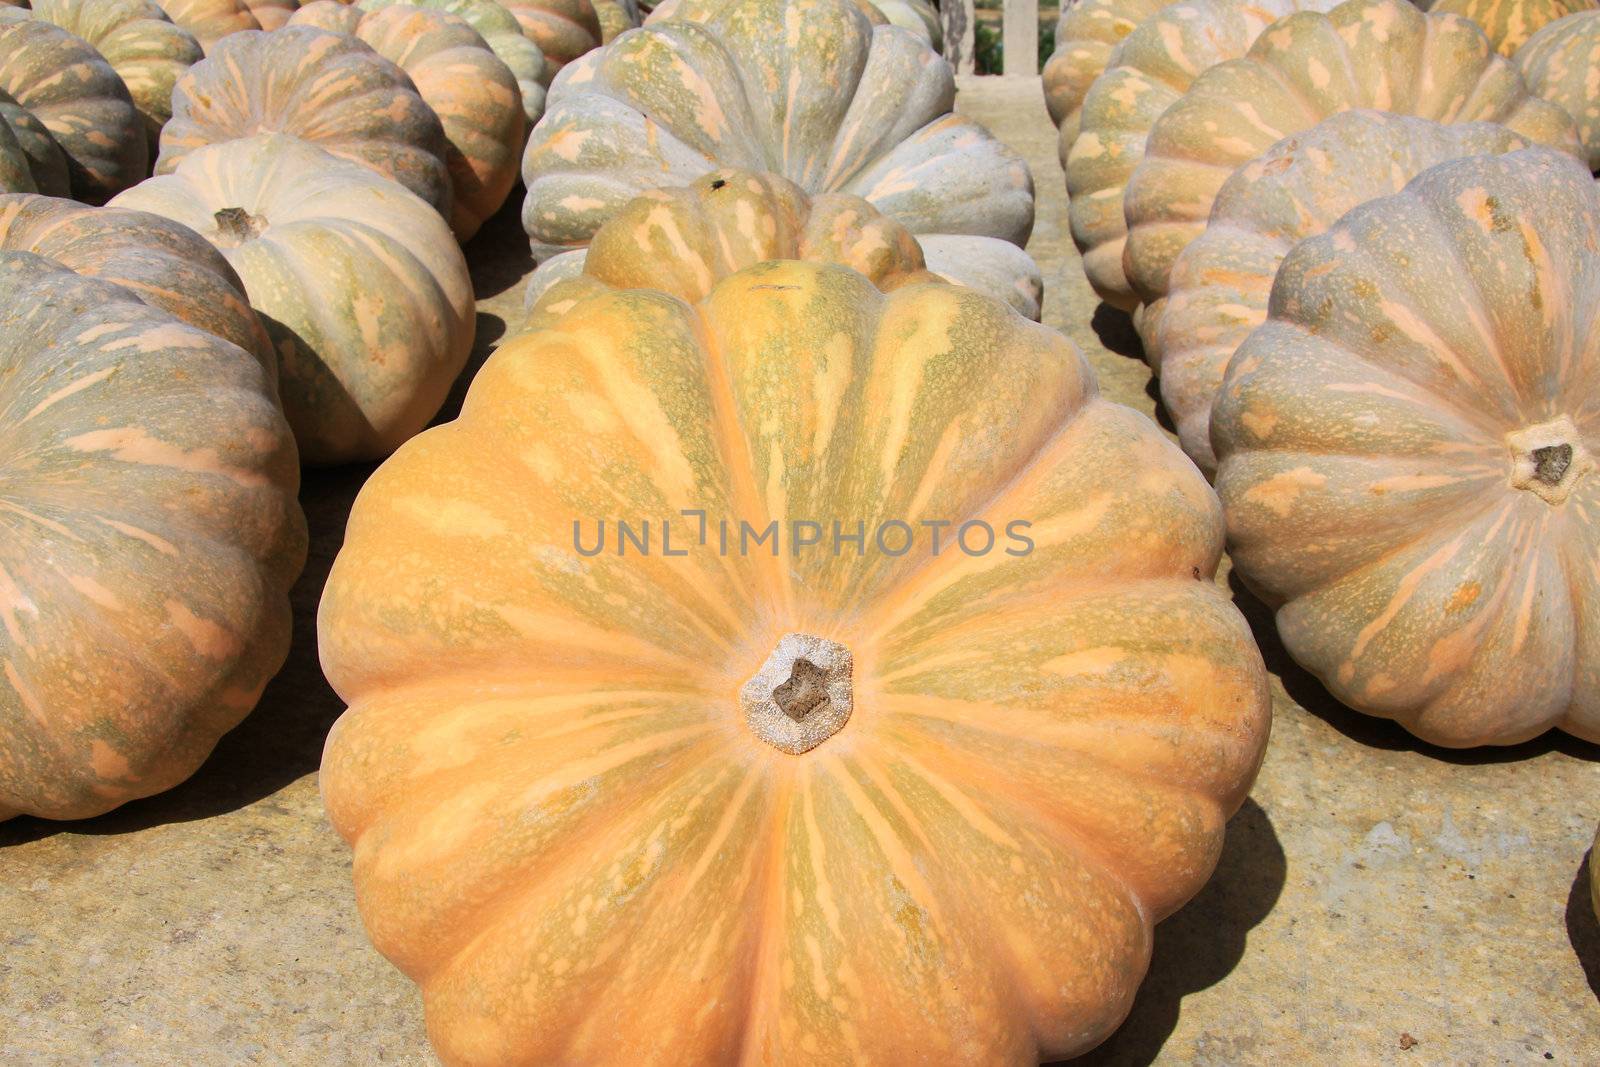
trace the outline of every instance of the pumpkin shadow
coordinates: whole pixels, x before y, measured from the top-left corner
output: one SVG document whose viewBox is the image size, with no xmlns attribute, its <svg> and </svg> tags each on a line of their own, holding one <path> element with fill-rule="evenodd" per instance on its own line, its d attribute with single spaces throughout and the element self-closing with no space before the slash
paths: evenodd
<svg viewBox="0 0 1600 1067">
<path fill-rule="evenodd" d="M 1083 1056 L 1069 1061 L 1074 1067 L 1143 1067 L 1155 1061 L 1178 1023 L 1183 997 L 1210 987 L 1225 978 L 1243 958 L 1249 932 L 1269 914 L 1285 886 L 1287 871 L 1286 856 L 1266 812 L 1249 798 L 1230 821 L 1216 871 L 1201 892 L 1182 909 L 1156 927 L 1151 964 L 1126 1020 L 1105 1043 Z"/>
<path fill-rule="evenodd" d="M 1590 894 L 1590 871 L 1592 852 L 1586 854 L 1574 877 L 1565 908 L 1565 923 L 1569 941 L 1582 968 L 1591 991 L 1600 999 L 1600 922 L 1596 916 Z"/>
<path fill-rule="evenodd" d="M 429 423 L 430 427 L 454 420 L 459 416 L 467 391 L 484 363 L 507 331 L 507 325 L 500 315 L 479 311 L 476 315 L 474 346 L 462 370 L 453 383 L 440 409 Z"/>
<path fill-rule="evenodd" d="M 1096 307 L 1090 322 L 1091 328 L 1107 350 L 1127 358 L 1144 361 L 1144 354 L 1142 344 L 1134 328 L 1130 314 L 1101 301 Z"/>
<path fill-rule="evenodd" d="M 518 192 L 521 188 L 520 182 L 501 207 L 462 248 L 468 263 L 476 299 L 481 302 L 505 292 L 528 277 L 534 266 L 530 245 L 521 223 L 520 215 L 522 199 Z"/>
<path fill-rule="evenodd" d="M 1554 729 L 1518 745 L 1451 749 L 1420 740 L 1394 721 L 1360 713 L 1339 702 L 1315 675 L 1299 666 L 1288 652 L 1277 633 L 1272 610 L 1247 588 L 1236 571 L 1229 574 L 1229 585 L 1235 603 L 1249 623 L 1269 672 L 1279 678 L 1287 694 L 1298 706 L 1318 718 L 1349 739 L 1376 750 L 1413 752 L 1441 762 L 1467 766 L 1515 762 L 1554 752 L 1590 761 L 1600 761 L 1600 746 Z"/>
</svg>

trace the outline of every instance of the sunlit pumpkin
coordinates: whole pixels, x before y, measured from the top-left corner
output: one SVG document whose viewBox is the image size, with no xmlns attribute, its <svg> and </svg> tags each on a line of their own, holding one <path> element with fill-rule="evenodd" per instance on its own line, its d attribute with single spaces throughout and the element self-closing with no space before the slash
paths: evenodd
<svg viewBox="0 0 1600 1067">
<path fill-rule="evenodd" d="M 562 67 L 599 46 L 602 35 L 601 24 L 591 0 L 498 0 L 518 22 L 526 36 L 538 46 L 546 61 L 547 84 Z"/>
<path fill-rule="evenodd" d="M 207 52 L 220 40 L 234 33 L 263 28 L 244 0 L 153 0 L 176 23 L 192 34 Z"/>
<path fill-rule="evenodd" d="M 1555 727 L 1600 741 L 1600 482 L 1594 458 L 1600 448 L 1600 353 L 1592 323 L 1600 288 L 1600 193 L 1585 166 L 1543 148 L 1445 163 L 1425 172 L 1399 194 L 1359 206 L 1326 233 L 1296 245 L 1278 272 L 1268 320 L 1234 354 L 1214 416 L 1213 435 L 1235 569 L 1277 609 L 1277 628 L 1289 652 L 1353 709 L 1393 719 L 1426 741 L 1452 746 L 1517 743 Z"/>
<path fill-rule="evenodd" d="M 1054 39 L 1054 51 L 1042 69 L 1042 79 L 1048 113 L 1058 128 L 1063 165 L 1079 130 L 1080 114 L 1084 98 L 1096 78 L 1109 67 L 1116 46 L 1144 20 L 1153 16 L 1166 6 L 1166 0 L 1083 0 L 1062 5 Z"/>
<path fill-rule="evenodd" d="M 1561 106 L 1574 118 L 1590 169 L 1600 171 L 1600 85 L 1595 82 L 1596 72 L 1600 70 L 1600 11 L 1584 11 L 1558 20 L 1538 32 L 1516 53 L 1515 60 L 1531 91 L 1544 99 Z"/>
<path fill-rule="evenodd" d="M 1510 57 L 1532 36 L 1544 26 L 1575 12 L 1593 10 L 1600 6 L 1595 0 L 1437 0 L 1426 8 L 1432 14 L 1455 14 L 1472 20 L 1483 29 L 1491 44 L 1500 54 Z"/>
<path fill-rule="evenodd" d="M 1196 470 L 1145 416 L 1099 398 L 1091 370 L 1069 341 L 975 290 L 931 282 L 884 292 L 844 266 L 775 260 L 727 276 L 698 304 L 646 290 L 599 292 L 495 351 L 472 384 L 460 419 L 414 438 L 376 472 L 357 500 L 319 611 L 320 655 L 329 680 L 350 706 L 328 739 L 320 782 L 333 825 L 354 845 L 357 900 L 374 944 L 421 985 L 433 1045 L 448 1065 L 790 1062 L 970 1065 L 1030 1064 L 1090 1048 L 1122 1020 L 1149 960 L 1151 927 L 1200 888 L 1261 759 L 1269 716 L 1264 670 L 1244 621 L 1212 578 L 1222 545 L 1218 505 Z M 719 549 L 719 523 L 818 522 L 828 539 L 809 552 L 793 543 Z M 583 550 L 600 519 L 653 522 L 652 553 Z M 833 521 L 864 539 L 832 552 Z M 1024 521 L 1032 550 L 1007 538 Z"/>
</svg>

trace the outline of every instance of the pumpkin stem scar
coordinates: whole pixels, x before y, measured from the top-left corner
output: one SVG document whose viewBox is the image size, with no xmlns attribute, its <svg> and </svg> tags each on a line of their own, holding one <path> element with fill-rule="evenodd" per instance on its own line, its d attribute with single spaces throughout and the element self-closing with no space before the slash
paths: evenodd
<svg viewBox="0 0 1600 1067">
<path fill-rule="evenodd" d="M 1562 416 L 1554 420 L 1506 434 L 1511 462 L 1510 483 L 1512 487 L 1533 493 L 1552 506 L 1563 504 L 1578 481 L 1594 468 L 1595 462 L 1585 447 L 1578 429 L 1569 417 Z"/>
<path fill-rule="evenodd" d="M 1572 461 L 1573 451 L 1571 444 L 1561 444 L 1536 448 L 1531 453 L 1535 468 L 1534 477 L 1546 484 L 1552 486 L 1558 485 Z"/>
<path fill-rule="evenodd" d="M 739 699 L 746 721 L 757 737 L 784 752 L 797 755 L 810 750 L 841 730 L 853 711 L 852 655 L 847 646 L 808 634 L 792 633 L 783 636 L 762 666 L 740 689 Z"/>
<path fill-rule="evenodd" d="M 213 213 L 220 235 L 230 242 L 230 247 L 255 239 L 265 227 L 262 219 L 250 215 L 243 207 L 228 207 Z"/>
</svg>

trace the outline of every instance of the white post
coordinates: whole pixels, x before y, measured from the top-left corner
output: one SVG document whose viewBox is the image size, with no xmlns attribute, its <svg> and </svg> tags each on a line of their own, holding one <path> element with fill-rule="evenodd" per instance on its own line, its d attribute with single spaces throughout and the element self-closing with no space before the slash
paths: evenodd
<svg viewBox="0 0 1600 1067">
<path fill-rule="evenodd" d="M 975 26 L 974 0 L 942 0 L 940 11 L 945 58 L 951 63 L 957 75 L 972 75 L 975 71 Z"/>
<path fill-rule="evenodd" d="M 1005 0 L 1003 11 L 1003 66 L 1005 75 L 1035 76 L 1039 73 L 1038 58 L 1038 0 Z"/>
</svg>

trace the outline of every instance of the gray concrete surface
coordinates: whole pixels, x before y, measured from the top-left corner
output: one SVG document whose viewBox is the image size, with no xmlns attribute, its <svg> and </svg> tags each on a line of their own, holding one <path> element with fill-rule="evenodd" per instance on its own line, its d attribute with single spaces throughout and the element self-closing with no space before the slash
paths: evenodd
<svg viewBox="0 0 1600 1067">
<path fill-rule="evenodd" d="M 1583 861 L 1600 811 L 1600 750 L 1555 734 L 1507 751 L 1449 753 L 1421 746 L 1397 728 L 1344 711 L 1285 657 L 1261 608 L 1239 591 L 1272 671 L 1276 718 L 1270 752 L 1254 796 L 1233 821 L 1217 876 L 1192 904 L 1159 928 L 1151 972 L 1125 1027 L 1084 1064 L 1600 1064 L 1600 930 L 1589 908 Z M 303 494 L 313 534 L 311 563 L 295 594 L 298 630 L 290 664 L 255 712 L 186 786 L 86 823 L 59 825 L 24 819 L 0 825 L 0 1067 L 184 1064 L 429 1065 L 415 989 L 368 946 L 351 898 L 347 850 L 323 822 L 315 775 L 324 731 L 342 709 L 317 670 L 313 610 L 363 469 L 310 475 Z M 1036 80 L 987 79 L 965 85 L 960 106 L 1029 156 L 1041 193 L 1032 249 L 1047 273 L 1046 317 L 1088 352 L 1110 397 L 1154 414 L 1147 373 L 1125 319 L 1096 309 L 1065 230 L 1065 194 Z M 530 270 L 512 205 L 469 250 L 480 289 L 479 358 L 520 307 L 520 279 Z"/>
</svg>

